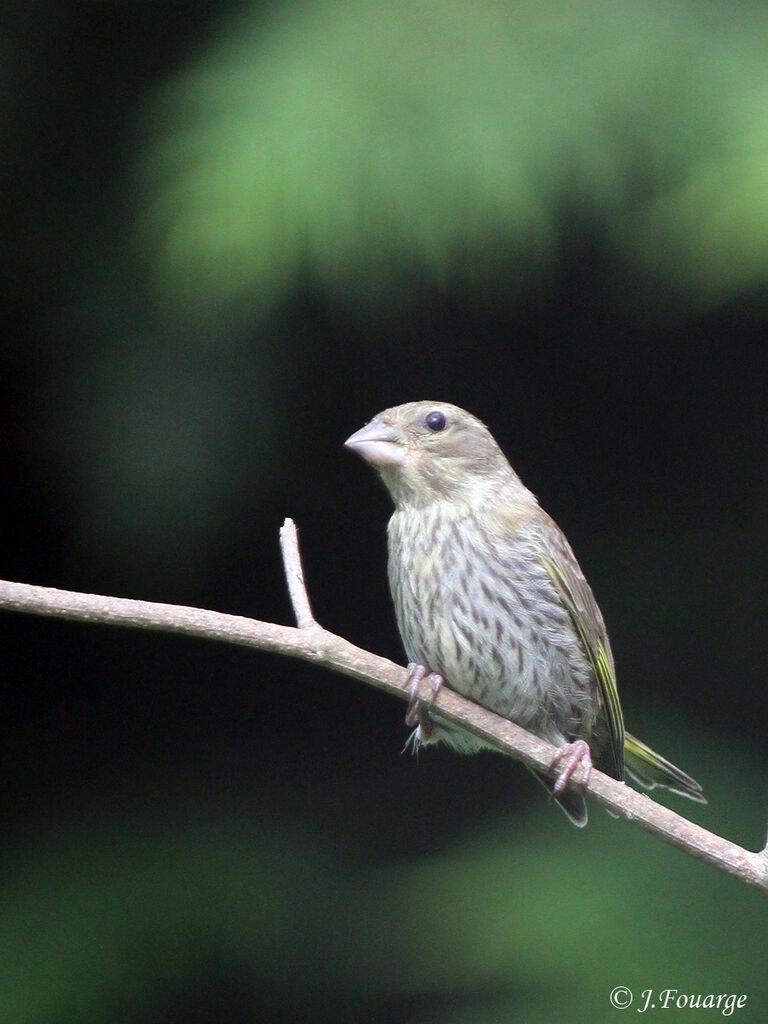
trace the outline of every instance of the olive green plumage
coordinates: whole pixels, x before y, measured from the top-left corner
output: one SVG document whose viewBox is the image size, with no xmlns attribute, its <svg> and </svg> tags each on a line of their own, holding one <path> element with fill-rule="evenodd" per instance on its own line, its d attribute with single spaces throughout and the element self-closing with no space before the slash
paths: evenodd
<svg viewBox="0 0 768 1024">
<path fill-rule="evenodd" d="M 401 635 L 409 660 L 443 676 L 451 688 L 558 746 L 576 740 L 588 742 L 596 767 L 621 781 L 625 771 L 645 787 L 664 786 L 700 802 L 704 800 L 699 784 L 625 732 L 616 684 L 614 662 L 602 615 L 565 536 L 519 479 L 486 427 L 475 417 L 451 404 L 415 401 L 384 411 L 346 443 L 373 464 L 381 475 L 396 505 L 388 528 L 389 580 Z M 443 741 L 467 753 L 483 746 L 475 737 L 443 721 L 427 734 L 420 726 L 413 735 L 416 743 Z M 569 787 L 554 798 L 578 826 L 587 823 L 586 807 L 581 793 Z M 538 776 L 550 790 L 550 779 Z"/>
</svg>

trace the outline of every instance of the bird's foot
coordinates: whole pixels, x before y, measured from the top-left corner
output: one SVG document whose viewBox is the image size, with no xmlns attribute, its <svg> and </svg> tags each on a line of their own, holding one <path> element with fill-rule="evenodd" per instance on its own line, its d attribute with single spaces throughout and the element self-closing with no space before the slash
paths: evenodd
<svg viewBox="0 0 768 1024">
<path fill-rule="evenodd" d="M 418 740 L 425 743 L 430 737 L 434 729 L 434 723 L 429 713 L 429 708 L 437 696 L 444 682 L 444 678 L 436 672 L 428 673 L 425 667 L 416 663 L 409 663 L 408 668 L 408 679 L 410 698 L 406 714 L 405 721 L 408 726 L 418 726 Z M 426 700 L 419 696 L 420 685 L 424 679 L 431 683 L 432 689 L 430 697 Z"/>
<path fill-rule="evenodd" d="M 555 795 L 561 792 L 567 785 L 577 768 L 582 767 L 583 773 L 580 782 L 581 787 L 585 788 L 588 784 L 593 766 L 589 746 L 584 740 L 577 740 L 563 745 L 552 760 L 551 765 L 553 769 L 562 765 L 552 788 Z"/>
</svg>

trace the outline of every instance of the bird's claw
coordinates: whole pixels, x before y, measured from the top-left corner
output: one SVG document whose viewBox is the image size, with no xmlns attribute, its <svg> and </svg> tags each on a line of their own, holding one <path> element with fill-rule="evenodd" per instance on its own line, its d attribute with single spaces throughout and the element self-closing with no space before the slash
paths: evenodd
<svg viewBox="0 0 768 1024">
<path fill-rule="evenodd" d="M 583 740 L 577 740 L 563 745 L 551 761 L 551 768 L 554 769 L 564 762 L 552 787 L 553 794 L 558 794 L 566 787 L 577 768 L 581 767 L 583 771 L 580 785 L 583 789 L 588 785 L 593 765 L 588 744 Z"/>
<path fill-rule="evenodd" d="M 429 714 L 429 708 L 436 698 L 444 682 L 444 678 L 440 674 L 433 672 L 429 674 L 424 666 L 416 663 L 409 663 L 408 668 L 408 681 L 410 697 L 405 719 L 406 725 L 419 727 L 419 738 L 423 741 L 428 739 L 434 728 L 434 724 Z M 426 700 L 420 697 L 419 693 L 421 684 L 425 678 L 431 683 L 432 688 L 430 697 Z"/>
</svg>

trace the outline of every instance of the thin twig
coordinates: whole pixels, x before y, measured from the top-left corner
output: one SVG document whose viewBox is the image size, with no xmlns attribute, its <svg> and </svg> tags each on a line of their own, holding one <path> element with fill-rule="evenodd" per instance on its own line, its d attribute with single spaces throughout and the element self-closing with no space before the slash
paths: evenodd
<svg viewBox="0 0 768 1024">
<path fill-rule="evenodd" d="M 316 624 L 312 611 L 305 583 L 298 541 L 298 531 L 295 523 L 291 518 L 287 518 L 280 530 L 280 543 L 286 579 L 289 593 L 298 628 L 307 628 Z"/>
<path fill-rule="evenodd" d="M 406 670 L 390 661 L 358 648 L 320 626 L 313 618 L 303 578 L 295 525 L 287 519 L 280 536 L 289 591 L 299 627 L 291 627 L 195 608 L 79 593 L 16 583 L 0 581 L 0 608 L 86 622 L 120 625 L 188 635 L 249 646 L 322 664 L 407 701 L 410 697 Z M 600 804 L 686 852 L 733 875 L 768 895 L 768 851 L 751 852 L 706 830 L 603 773 L 593 770 L 586 792 Z M 532 767 L 551 775 L 555 747 L 443 686 L 433 703 L 436 711 L 446 719 L 457 724 Z M 425 688 L 424 699 L 432 699 L 431 686 Z"/>
</svg>

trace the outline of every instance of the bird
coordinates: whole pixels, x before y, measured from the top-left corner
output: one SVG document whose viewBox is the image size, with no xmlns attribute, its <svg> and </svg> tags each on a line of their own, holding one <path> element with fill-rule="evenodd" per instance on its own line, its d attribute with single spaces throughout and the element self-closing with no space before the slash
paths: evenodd
<svg viewBox="0 0 768 1024">
<path fill-rule="evenodd" d="M 442 742 L 462 753 L 473 753 L 491 745 L 428 710 L 430 702 L 418 698 L 421 682 L 428 678 L 435 696 L 443 684 L 559 748 L 551 766 L 557 777 L 533 770 L 566 815 L 580 828 L 587 824 L 588 814 L 583 792 L 593 766 L 622 782 L 627 774 L 646 790 L 660 786 L 701 803 L 707 803 L 700 784 L 625 730 L 613 656 L 603 616 L 566 537 L 515 472 L 487 427 L 477 417 L 450 403 L 417 400 L 384 410 L 348 438 L 344 445 L 376 468 L 395 505 L 388 526 L 388 576 L 397 622 L 407 656 L 411 698 L 405 723 L 415 727 L 409 739 L 414 748 Z M 581 786 L 570 780 L 579 767 Z"/>
</svg>

